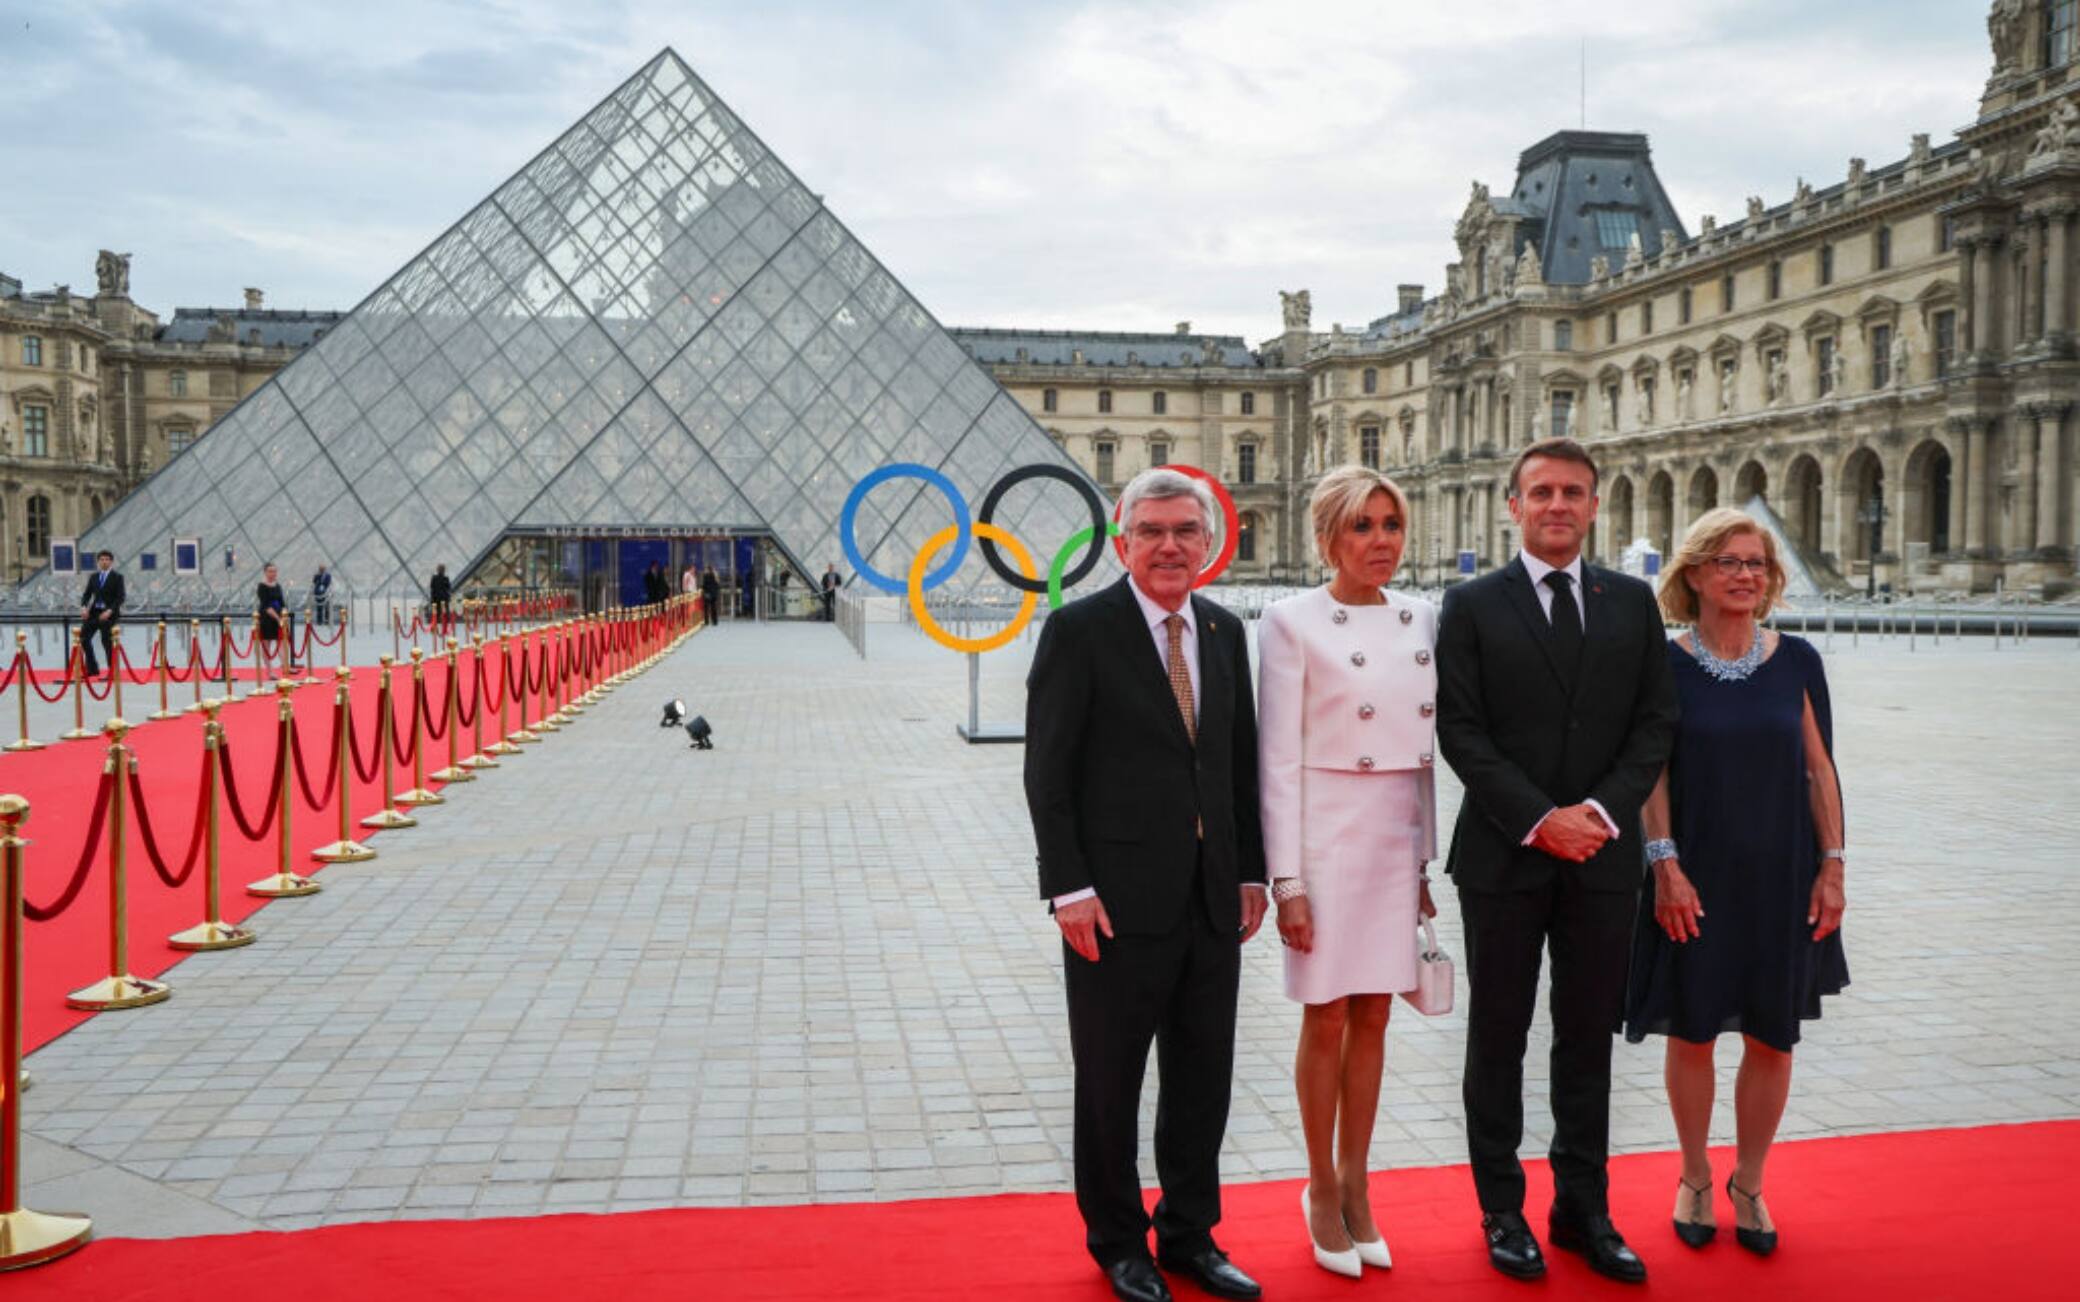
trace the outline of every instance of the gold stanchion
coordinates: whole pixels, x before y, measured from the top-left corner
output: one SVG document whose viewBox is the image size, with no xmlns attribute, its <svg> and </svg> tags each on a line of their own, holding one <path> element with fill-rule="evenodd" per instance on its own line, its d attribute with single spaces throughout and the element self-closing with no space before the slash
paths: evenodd
<svg viewBox="0 0 2080 1302">
<path fill-rule="evenodd" d="M 84 726 L 83 683 L 85 678 L 83 653 L 84 641 L 73 649 L 68 666 L 68 672 L 71 680 L 75 719 L 73 728 L 60 736 L 60 740 L 75 741 L 92 739 L 101 734 Z"/>
<path fill-rule="evenodd" d="M 122 687 L 125 676 L 122 667 L 122 627 L 118 624 L 110 629 L 111 637 L 109 674 L 111 686 L 112 717 L 121 717 L 123 713 Z"/>
<path fill-rule="evenodd" d="M 544 678 L 538 710 L 538 719 L 534 727 L 538 733 L 559 731 L 562 725 L 554 715 L 559 658 L 557 644 L 563 636 L 564 622 L 548 625 L 543 640 Z"/>
<path fill-rule="evenodd" d="M 409 790 L 395 795 L 394 800 L 396 804 L 415 807 L 445 803 L 444 796 L 425 787 L 424 754 L 426 735 L 423 729 L 415 728 L 413 740 L 413 787 Z M 423 699 L 424 650 L 415 646 L 411 653 L 414 703 Z"/>
<path fill-rule="evenodd" d="M 220 666 L 224 690 L 224 699 L 227 704 L 240 699 L 237 693 L 235 671 L 233 665 L 233 644 L 230 616 L 222 616 L 221 623 Z"/>
<path fill-rule="evenodd" d="M 497 739 L 482 752 L 488 755 L 510 755 L 523 753 L 506 729 L 507 709 L 513 698 L 511 664 L 507 635 L 500 634 L 494 640 L 501 668 L 499 678 L 500 685 L 497 730 Z"/>
<path fill-rule="evenodd" d="M 339 840 L 311 851 L 313 859 L 325 863 L 362 862 L 376 858 L 376 850 L 352 840 L 351 792 L 354 773 L 351 740 L 351 669 L 345 666 L 335 668 L 336 689 L 335 704 L 338 720 L 337 764 L 338 768 Z"/>
<path fill-rule="evenodd" d="M 417 826 L 416 819 L 395 809 L 391 803 L 395 789 L 392 764 L 394 723 L 393 700 L 391 684 L 393 661 L 392 656 L 379 656 L 381 677 L 378 690 L 378 746 L 381 756 L 381 790 L 384 796 L 384 807 L 376 813 L 362 819 L 360 826 L 372 829 L 393 829 Z"/>
<path fill-rule="evenodd" d="M 170 680 L 170 665 L 166 642 L 168 629 L 162 619 L 157 625 L 157 650 L 159 694 L 160 698 L 159 709 L 147 717 L 152 721 L 162 721 L 177 718 L 181 712 L 171 709 L 169 702 Z"/>
<path fill-rule="evenodd" d="M 481 632 L 471 633 L 472 679 L 476 685 L 473 689 L 477 695 L 477 702 L 472 721 L 472 753 L 461 761 L 461 766 L 472 771 L 501 767 L 493 758 L 483 742 L 483 723 L 487 705 L 484 695 L 484 685 L 487 680 L 482 668 L 483 640 Z"/>
<path fill-rule="evenodd" d="M 339 649 L 339 666 L 343 668 L 348 667 L 348 642 L 350 634 L 351 616 L 351 600 L 341 608 L 338 645 Z"/>
<path fill-rule="evenodd" d="M 29 698 L 34 670 L 26 650 L 27 632 L 17 631 L 16 638 L 17 651 L 15 662 L 17 672 L 19 731 L 18 739 L 6 745 L 6 751 L 32 751 L 44 748 L 44 744 L 31 739 L 29 728 Z"/>
<path fill-rule="evenodd" d="M 29 802 L 17 794 L 0 795 L 0 895 L 0 987 L 0 1080 L 10 1084 L 0 1087 L 0 1271 L 22 1268 L 59 1258 L 83 1245 L 91 1235 L 91 1219 L 83 1215 L 42 1213 L 24 1208 L 21 1199 L 20 1158 L 21 1094 L 29 1082 L 22 1071 L 24 939 L 24 850 L 28 843 L 19 833 L 30 812 Z"/>
<path fill-rule="evenodd" d="M 167 943 L 173 948 L 185 951 L 208 951 L 233 948 L 251 944 L 256 937 L 251 929 L 221 919 L 221 871 L 219 805 L 220 764 L 219 753 L 224 729 L 216 716 L 223 703 L 214 699 L 204 702 L 206 717 L 204 736 L 205 768 L 204 921 L 170 936 Z"/>
<path fill-rule="evenodd" d="M 262 694 L 266 692 L 268 659 L 264 654 L 262 640 L 260 636 L 260 619 L 257 613 L 252 617 L 250 633 L 250 645 L 255 675 L 254 694 Z"/>
<path fill-rule="evenodd" d="M 398 606 L 393 602 L 390 609 L 392 617 L 393 637 L 393 661 L 402 655 L 400 643 L 401 639 L 401 627 Z"/>
<path fill-rule="evenodd" d="M 277 829 L 277 872 L 246 886 L 247 893 L 266 898 L 296 897 L 315 893 L 321 889 L 321 883 L 291 871 L 292 816 L 295 797 L 292 749 L 295 743 L 291 727 L 294 711 L 291 697 L 295 684 L 285 681 L 276 683 L 281 758 L 275 780 L 280 786 Z"/>
<path fill-rule="evenodd" d="M 457 639 L 453 635 L 446 637 L 447 684 L 444 692 L 448 759 L 446 767 L 435 772 L 432 777 L 447 784 L 474 781 L 475 775 L 459 763 L 459 679 Z"/>
<path fill-rule="evenodd" d="M 576 719 L 570 707 L 572 681 L 577 673 L 583 648 L 584 630 L 581 626 L 566 632 L 566 653 L 554 685 L 554 703 L 557 708 L 550 717 L 560 726 L 566 726 Z"/>
<path fill-rule="evenodd" d="M 203 711 L 204 707 L 202 657 L 199 649 L 200 621 L 192 618 L 189 622 L 190 676 L 194 692 L 194 702 L 183 709 L 183 713 L 194 713 Z"/>
<path fill-rule="evenodd" d="M 541 742 L 541 737 L 529 728 L 527 719 L 530 694 L 528 683 L 529 674 L 527 670 L 528 646 L 533 634 L 525 631 L 520 635 L 519 669 L 514 678 L 515 685 L 511 694 L 518 706 L 518 730 L 506 736 L 507 743 L 532 744 Z M 504 662 L 510 672 L 513 661 L 509 658 Z"/>
<path fill-rule="evenodd" d="M 129 776 L 136 766 L 133 754 L 123 740 L 130 726 L 118 716 L 108 720 L 104 728 L 111 742 L 102 773 L 113 781 L 108 808 L 107 834 L 109 839 L 110 963 L 108 976 L 65 997 L 70 1007 L 98 1011 L 136 1007 L 163 1001 L 171 994 L 167 984 L 139 978 L 129 972 L 127 950 L 127 874 L 126 817 Z"/>
</svg>

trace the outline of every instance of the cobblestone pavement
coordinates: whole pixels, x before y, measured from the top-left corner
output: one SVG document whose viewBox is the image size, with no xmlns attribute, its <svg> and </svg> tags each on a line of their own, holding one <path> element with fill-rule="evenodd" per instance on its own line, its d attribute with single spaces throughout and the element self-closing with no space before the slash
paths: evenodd
<svg viewBox="0 0 2080 1302">
<path fill-rule="evenodd" d="M 1037 900 L 1016 746 L 966 747 L 953 732 L 967 705 L 963 662 L 897 626 L 874 626 L 865 663 L 829 627 L 736 625 L 707 632 L 564 731 L 378 844 L 380 860 L 326 870 L 324 893 L 263 910 L 258 945 L 181 964 L 168 1005 L 100 1017 L 35 1054 L 26 1111 L 31 1205 L 87 1207 L 107 1234 L 158 1235 L 347 1221 L 1067 1189 L 1072 1124 L 1059 943 Z M 2080 1115 L 2080 1013 L 2067 993 L 2080 975 L 2080 886 L 2070 868 L 2080 790 L 2073 763 L 2080 651 L 2069 641 L 1917 649 L 1837 638 L 1830 656 L 1852 835 L 1848 943 L 1855 984 L 1808 1033 L 1784 1134 L 1795 1137 Z M 1298 1013 L 1279 993 L 1277 946 L 1267 932 L 1246 953 L 1233 1121 L 1223 1161 L 1232 1178 L 1293 1176 L 1305 1169 L 1288 1072 Z M 1374 1158 L 1381 1168 L 1463 1161 L 1458 1082 L 1464 1020 L 1415 1016 L 1396 1012 Z M 1657 1044 L 1619 1047 L 1613 1133 L 1625 1149 L 1670 1147 Z M 985 661 L 984 721 L 1020 716 L 1024 641 Z M 718 749 L 696 753 L 655 721 L 672 694 L 715 722 Z M 1543 1033 L 1527 1060 L 1531 1153 L 1547 1143 Z M 1460 953 L 1455 902 L 1443 892 L 1445 943 Z"/>
</svg>

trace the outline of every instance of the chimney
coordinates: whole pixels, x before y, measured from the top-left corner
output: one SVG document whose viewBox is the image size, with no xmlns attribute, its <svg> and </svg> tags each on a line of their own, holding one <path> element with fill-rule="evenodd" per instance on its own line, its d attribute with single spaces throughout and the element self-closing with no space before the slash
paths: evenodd
<svg viewBox="0 0 2080 1302">
<path fill-rule="evenodd" d="M 1181 321 L 1176 323 L 1175 328 L 1175 333 L 1180 336 L 1185 336 L 1191 334 L 1191 323 L 1188 321 Z"/>
<path fill-rule="evenodd" d="M 243 290 L 245 311 L 257 312 L 263 309 L 264 294 L 260 288 L 247 287 Z"/>
<path fill-rule="evenodd" d="M 1086 360 L 1084 351 L 1079 348 L 1071 350 L 1071 364 L 1077 366 L 1084 366 Z"/>
<path fill-rule="evenodd" d="M 1423 301 L 1424 293 L 1423 285 L 1417 284 L 1402 284 L 1397 287 L 1399 305 L 1398 314 L 1406 315 L 1420 309 Z"/>
</svg>

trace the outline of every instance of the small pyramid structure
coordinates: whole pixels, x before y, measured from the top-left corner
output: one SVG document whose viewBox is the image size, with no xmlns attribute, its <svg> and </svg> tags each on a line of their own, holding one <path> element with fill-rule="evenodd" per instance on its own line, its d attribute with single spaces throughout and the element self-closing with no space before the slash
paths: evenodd
<svg viewBox="0 0 2080 1302">
<path fill-rule="evenodd" d="M 323 562 L 353 594 L 419 595 L 437 563 L 464 577 L 510 532 L 679 529 L 769 535 L 805 575 L 841 554 L 837 517 L 854 482 L 887 462 L 916 462 L 943 472 L 975 506 L 1003 471 L 1029 463 L 1075 464 L 690 68 L 668 47 L 380 287 L 340 323 L 113 508 L 80 539 L 83 554 L 107 546 L 124 565 L 134 606 L 196 610 L 246 607 L 264 562 L 299 584 Z M 858 512 L 859 551 L 880 572 L 901 578 L 922 541 L 954 520 L 941 494 L 912 479 L 880 486 Z M 997 521 L 1025 540 L 1040 566 L 1090 516 L 1075 493 L 1040 480 L 1009 493 Z M 73 598 L 73 577 L 46 573 L 31 581 L 29 599 L 59 606 Z M 202 539 L 203 573 L 173 575 L 171 539 Z M 952 590 L 1002 587 L 972 550 Z M 149 573 L 134 563 L 146 551 L 159 558 Z"/>
</svg>

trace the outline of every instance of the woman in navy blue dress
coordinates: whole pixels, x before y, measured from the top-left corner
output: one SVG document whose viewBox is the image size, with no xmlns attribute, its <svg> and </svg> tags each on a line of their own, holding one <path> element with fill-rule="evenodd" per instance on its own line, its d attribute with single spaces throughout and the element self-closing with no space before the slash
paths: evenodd
<svg viewBox="0 0 2080 1302">
<path fill-rule="evenodd" d="M 1652 1034 L 1667 1036 L 1665 1076 L 1684 1162 L 1674 1219 L 1679 1238 L 1702 1248 L 1716 1234 L 1708 1140 L 1715 1082 L 1712 1050 L 1721 1032 L 1740 1032 L 1744 1048 L 1736 1086 L 1737 1157 L 1727 1183 L 1741 1246 L 1765 1255 L 1775 1248 L 1777 1234 L 1761 1195 L 1764 1166 L 1787 1100 L 1801 1022 L 1820 1017 L 1822 996 L 1839 993 L 1849 982 L 1839 926 L 1845 904 L 1842 802 L 1832 755 L 1831 711 L 1821 657 L 1805 640 L 1764 630 L 1759 623 L 1782 593 L 1785 576 L 1772 537 L 1743 512 L 1720 508 L 1698 518 L 1659 587 L 1668 620 L 1693 627 L 1668 645 L 1682 712 L 1670 763 L 1643 811 L 1651 883 L 1643 894 L 1627 999 L 1626 1036 L 1635 1043 Z"/>
</svg>

